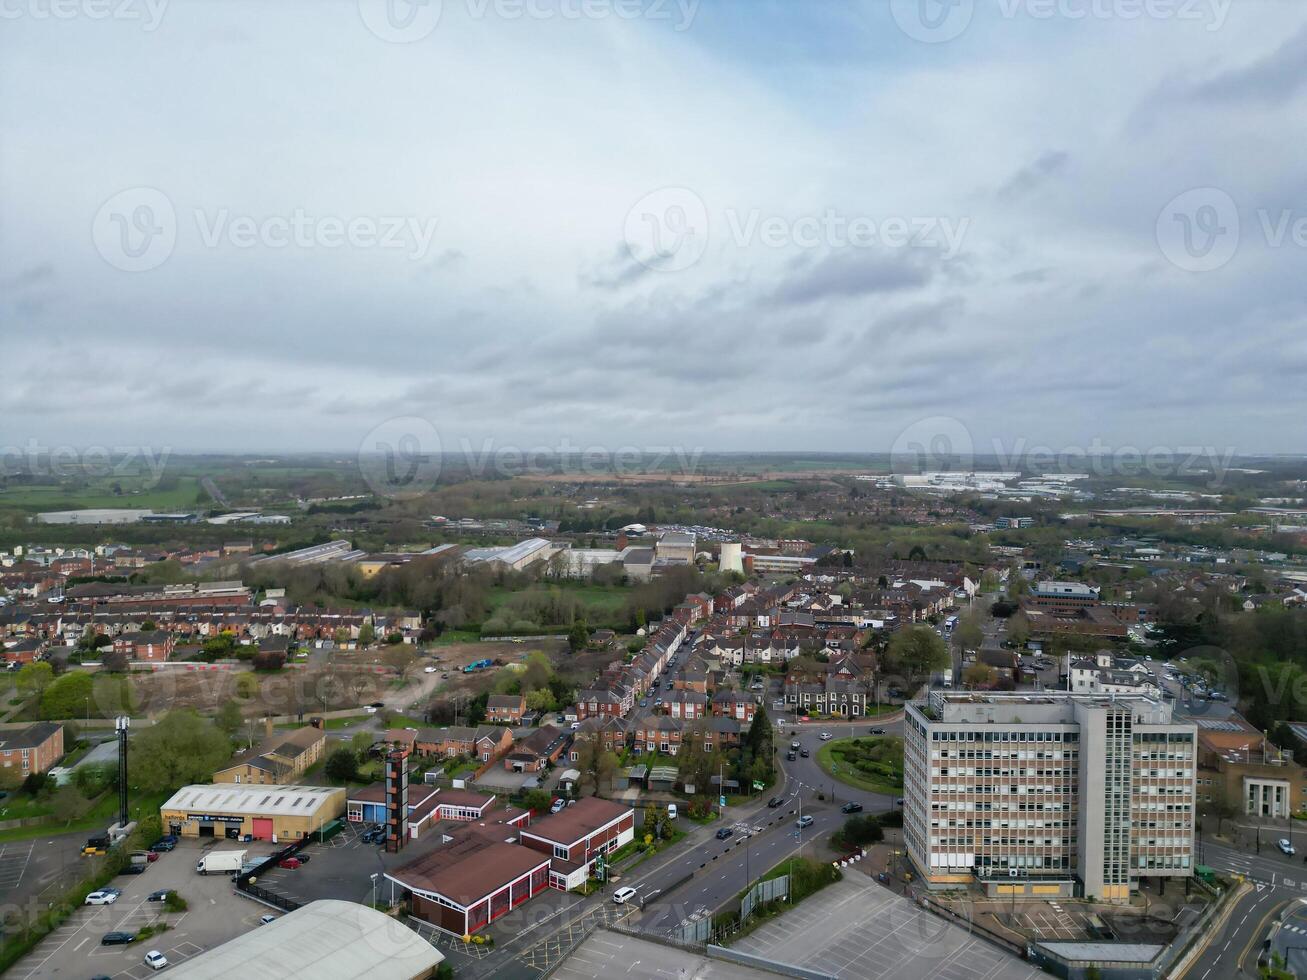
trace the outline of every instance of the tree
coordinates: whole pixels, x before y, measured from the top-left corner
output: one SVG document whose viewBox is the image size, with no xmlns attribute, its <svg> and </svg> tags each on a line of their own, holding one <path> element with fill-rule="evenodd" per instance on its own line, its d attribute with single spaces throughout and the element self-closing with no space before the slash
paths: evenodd
<svg viewBox="0 0 1307 980">
<path fill-rule="evenodd" d="M 947 669 L 952 662 L 943 639 L 930 627 L 917 625 L 895 633 L 887 649 L 887 659 L 894 671 L 910 679 L 919 679 L 933 672 Z"/>
<path fill-rule="evenodd" d="M 214 772 L 231 759 L 232 741 L 214 724 L 191 709 L 178 709 L 166 713 L 153 725 L 134 734 L 129 744 L 129 771 L 134 786 L 147 791 L 173 790 L 187 784 L 209 782 Z"/>
<path fill-rule="evenodd" d="M 52 664 L 42 661 L 24 665 L 17 673 L 16 681 L 19 691 L 28 694 L 42 695 L 55 678 Z"/>
<path fill-rule="evenodd" d="M 372 645 L 375 641 L 376 636 L 375 627 L 369 623 L 364 623 L 360 628 L 358 641 L 359 645 L 364 647 Z"/>
<path fill-rule="evenodd" d="M 994 667 L 984 663 L 977 662 L 969 665 L 963 670 L 962 681 L 967 688 L 987 688 L 993 685 L 997 678 L 997 673 Z"/>
<path fill-rule="evenodd" d="M 578 760 L 576 765 L 580 775 L 579 787 L 581 794 L 597 795 L 603 788 L 611 789 L 618 762 L 617 757 L 611 752 L 605 751 L 598 736 L 593 735 L 579 740 L 577 746 Z"/>
<path fill-rule="evenodd" d="M 584 619 L 578 619 L 573 624 L 568 633 L 568 642 L 570 650 L 574 653 L 581 651 L 589 645 L 590 631 L 588 625 Z"/>
<path fill-rule="evenodd" d="M 526 697 L 526 705 L 529 710 L 545 712 L 555 710 L 556 702 L 549 688 L 539 688 L 529 691 Z"/>
<path fill-rule="evenodd" d="M 224 702 L 217 712 L 214 720 L 217 727 L 229 736 L 234 736 L 243 723 L 243 717 L 240 707 L 236 702 L 228 700 Z"/>
<path fill-rule="evenodd" d="M 1009 618 L 1007 624 L 1007 635 L 1009 640 L 1016 644 L 1019 649 L 1024 647 L 1028 641 L 1030 636 L 1029 620 L 1024 613 L 1018 612 Z"/>
<path fill-rule="evenodd" d="M 374 739 L 373 733 L 366 731 L 359 731 L 354 734 L 351 739 L 351 746 L 359 758 L 363 758 L 373 745 Z"/>
<path fill-rule="evenodd" d="M 548 813 L 552 802 L 552 797 L 548 791 L 541 789 L 533 789 L 524 794 L 523 803 L 524 807 L 538 815 Z"/>
<path fill-rule="evenodd" d="M 125 673 L 129 669 L 130 661 L 127 653 L 114 649 L 108 649 L 100 660 L 104 671 L 112 673 Z"/>
<path fill-rule="evenodd" d="M 346 783 L 356 781 L 359 775 L 359 758 L 353 748 L 341 746 L 333 750 L 328 757 L 324 767 L 324 771 L 328 778 L 338 783 Z"/>
<path fill-rule="evenodd" d="M 960 649 L 967 650 L 979 650 L 984 640 L 984 635 L 979 616 L 973 612 L 961 619 L 954 632 L 954 638 Z"/>
<path fill-rule="evenodd" d="M 82 671 L 73 671 L 65 674 L 50 684 L 41 697 L 41 715 L 46 718 L 68 718 L 84 716 L 89 711 L 88 702 L 93 696 L 93 681 L 91 675 Z"/>
</svg>

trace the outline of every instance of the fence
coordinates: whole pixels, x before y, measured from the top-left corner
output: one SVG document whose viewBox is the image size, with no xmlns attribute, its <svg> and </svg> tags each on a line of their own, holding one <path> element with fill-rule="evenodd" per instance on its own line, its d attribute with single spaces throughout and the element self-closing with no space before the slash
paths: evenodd
<svg viewBox="0 0 1307 980">
<path fill-rule="evenodd" d="M 838 977 L 736 950 L 709 944 L 705 952 L 709 958 L 751 967 L 768 972 L 801 980 L 839 980 Z"/>
<path fill-rule="evenodd" d="M 788 895 L 789 875 L 783 875 L 776 878 L 758 882 L 741 899 L 740 913 L 741 921 L 747 919 L 756 906 Z"/>
<path fill-rule="evenodd" d="M 249 871 L 235 875 L 235 886 L 237 891 L 264 903 L 288 911 L 293 911 L 301 907 L 301 903 L 278 894 L 253 882 L 264 872 L 275 866 L 285 859 L 294 855 L 317 838 L 314 836 L 302 838 L 275 852 Z M 333 833 L 340 832 L 338 827 Z"/>
</svg>

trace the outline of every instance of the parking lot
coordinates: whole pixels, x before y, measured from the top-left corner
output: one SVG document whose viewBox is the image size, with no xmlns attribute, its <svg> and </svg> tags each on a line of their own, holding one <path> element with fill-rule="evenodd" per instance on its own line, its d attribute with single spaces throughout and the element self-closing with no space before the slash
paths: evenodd
<svg viewBox="0 0 1307 980">
<path fill-rule="evenodd" d="M 754 969 L 712 960 L 700 954 L 599 929 L 583 942 L 551 975 L 562 980 L 592 980 L 597 977 L 622 977 L 628 980 L 665 980 L 669 978 L 692 977 L 702 980 L 755 980 L 769 975 Z"/>
<path fill-rule="evenodd" d="M 81 832 L 72 834 L 61 834 L 8 842 L 0 844 L 0 904 L 9 907 L 21 907 L 39 895 L 44 888 L 58 885 L 57 879 L 72 883 L 85 868 L 85 862 L 79 852 L 87 834 Z"/>
<path fill-rule="evenodd" d="M 1012 955 L 878 885 L 859 872 L 849 872 L 844 880 L 828 887 L 731 946 L 742 951 L 840 977 L 880 978 L 893 977 L 897 980 L 1019 980 L 1043 975 Z"/>
<path fill-rule="evenodd" d="M 229 878 L 224 875 L 201 876 L 193 869 L 202 849 L 197 842 L 183 841 L 174 852 L 162 854 L 143 875 L 120 875 L 110 883 L 123 892 L 112 905 L 80 907 L 6 975 L 15 980 L 37 980 L 51 976 L 80 977 L 103 975 L 141 980 L 154 974 L 142 961 L 147 951 L 158 950 L 168 958 L 170 965 L 183 962 L 258 925 L 258 917 L 268 911 L 264 906 L 236 894 Z M 101 946 L 101 936 L 112 931 L 134 932 L 161 921 L 169 927 L 161 933 L 123 946 Z M 174 889 L 190 904 L 187 912 L 166 914 L 161 903 L 146 900 L 151 891 Z"/>
</svg>

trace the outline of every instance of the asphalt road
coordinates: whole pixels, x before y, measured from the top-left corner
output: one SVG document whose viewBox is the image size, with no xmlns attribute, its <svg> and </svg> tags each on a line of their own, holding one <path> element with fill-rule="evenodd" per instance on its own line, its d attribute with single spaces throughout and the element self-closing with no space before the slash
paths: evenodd
<svg viewBox="0 0 1307 980">
<path fill-rule="evenodd" d="M 1254 887 L 1238 900 L 1220 932 L 1214 935 L 1208 947 L 1195 961 L 1185 975 L 1188 980 L 1212 980 L 1240 975 L 1257 976 L 1256 961 L 1264 939 L 1280 911 L 1295 902 L 1307 898 L 1307 866 L 1299 855 L 1285 856 L 1275 849 L 1274 840 L 1280 835 L 1275 831 L 1263 833 L 1261 854 L 1256 853 L 1255 845 L 1233 847 L 1204 839 L 1201 844 L 1201 862 L 1222 872 L 1243 875 Z"/>
<path fill-rule="evenodd" d="M 692 915 L 711 913 L 739 893 L 762 874 L 792 855 L 815 855 L 812 841 L 837 829 L 848 818 L 839 807 L 855 800 L 869 813 L 890 810 L 894 804 L 894 797 L 859 790 L 841 783 L 835 784 L 835 799 L 831 798 L 832 780 L 818 768 L 815 757 L 821 731 L 836 737 L 868 734 L 870 727 L 884 727 L 888 735 L 902 733 L 902 718 L 889 722 L 874 722 L 865 718 L 853 723 L 786 725 L 777 730 L 781 751 L 789 746 L 791 730 L 812 756 L 788 761 L 783 754 L 777 758 L 785 777 L 783 788 L 775 794 L 785 800 L 779 807 L 767 808 L 765 796 L 749 806 L 728 807 L 724 819 L 693 830 L 691 837 L 675 848 L 681 859 L 648 870 L 638 867 L 619 884 L 637 888 L 645 908 L 637 929 L 664 935 Z M 733 828 L 733 834 L 723 841 L 714 836 L 720 828 Z M 800 815 L 813 818 L 812 824 L 801 830 L 796 826 Z M 817 800 L 817 792 L 824 793 L 826 800 Z"/>
</svg>

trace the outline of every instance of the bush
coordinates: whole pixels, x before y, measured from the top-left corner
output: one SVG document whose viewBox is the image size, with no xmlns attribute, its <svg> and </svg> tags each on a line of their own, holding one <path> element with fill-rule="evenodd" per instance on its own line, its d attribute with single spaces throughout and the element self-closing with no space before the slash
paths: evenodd
<svg viewBox="0 0 1307 980">
<path fill-rule="evenodd" d="M 165 910 L 171 913 L 177 913 L 186 912 L 189 906 L 187 901 L 175 891 L 169 891 L 164 903 Z"/>
<path fill-rule="evenodd" d="M 901 809 L 896 809 L 885 813 L 879 814 L 877 818 L 882 828 L 901 828 L 903 825 L 903 815 Z"/>
<path fill-rule="evenodd" d="M 860 847 L 880 842 L 884 838 L 884 834 L 876 815 L 866 815 L 864 816 L 853 816 L 846 820 L 840 832 L 841 839 L 848 847 Z"/>
</svg>

